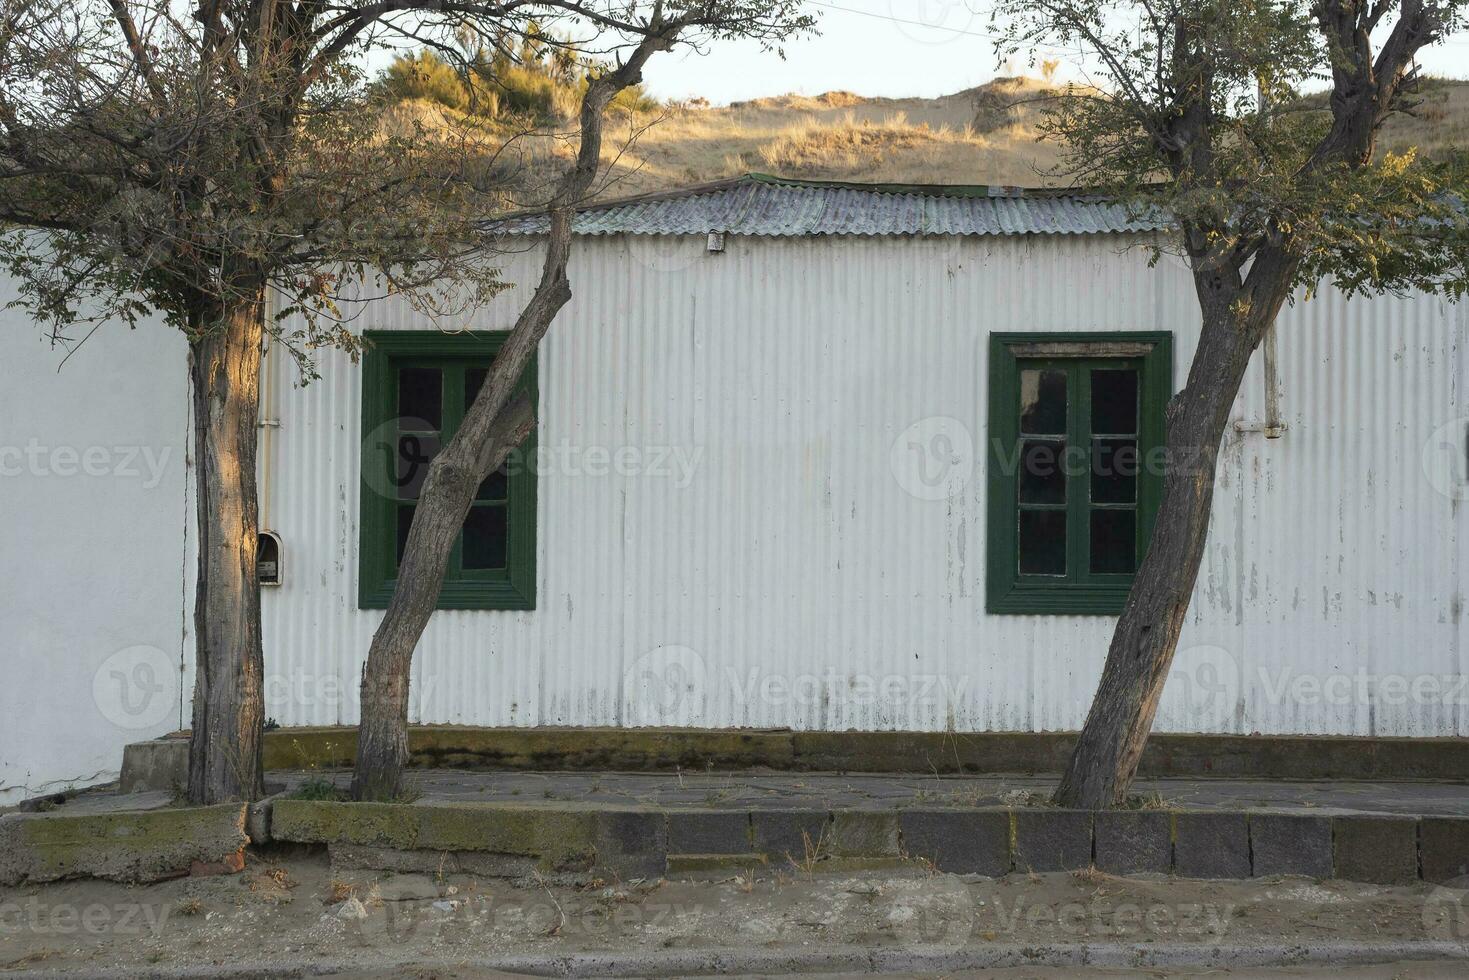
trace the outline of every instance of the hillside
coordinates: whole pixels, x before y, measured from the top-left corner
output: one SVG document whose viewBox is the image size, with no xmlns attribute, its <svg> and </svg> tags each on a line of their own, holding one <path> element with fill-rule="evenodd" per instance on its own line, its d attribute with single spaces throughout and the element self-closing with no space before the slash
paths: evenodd
<svg viewBox="0 0 1469 980">
<path fill-rule="evenodd" d="M 1055 146 L 1037 141 L 1037 123 L 1049 90 L 1039 79 L 1008 78 L 937 99 L 866 98 L 841 91 L 813 97 L 787 95 L 717 107 L 683 104 L 618 115 L 608 125 L 605 155 L 611 177 L 599 196 L 623 196 L 710 181 L 754 170 L 802 178 L 904 183 L 956 183 L 1049 186 L 1066 182 L 1053 172 L 1060 158 Z M 1397 117 L 1387 127 L 1383 146 L 1397 151 L 1412 145 L 1431 155 L 1469 144 L 1469 82 L 1432 81 L 1415 118 Z M 567 159 L 574 144 L 557 135 L 543 132 L 522 136 L 495 166 L 521 190 L 509 204 L 533 203 L 533 191 L 549 177 L 548 157 Z M 394 126 L 452 127 L 463 117 L 439 104 L 411 100 L 391 107 L 388 116 Z"/>
</svg>

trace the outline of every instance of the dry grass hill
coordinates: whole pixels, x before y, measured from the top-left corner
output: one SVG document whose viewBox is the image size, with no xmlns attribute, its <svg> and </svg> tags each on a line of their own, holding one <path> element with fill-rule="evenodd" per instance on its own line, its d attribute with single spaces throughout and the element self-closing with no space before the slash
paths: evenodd
<svg viewBox="0 0 1469 980">
<path fill-rule="evenodd" d="M 693 103 L 618 116 L 609 127 L 605 157 L 612 177 L 600 192 L 603 197 L 624 196 L 715 180 L 753 170 L 803 178 L 902 183 L 953 183 L 1052 186 L 1068 182 L 1056 169 L 1060 159 L 1056 145 L 1037 141 L 1037 124 L 1049 91 L 1045 82 L 1027 78 L 1009 78 L 936 99 L 865 98 L 848 92 L 831 92 L 815 97 L 787 95 L 716 107 Z M 1398 117 L 1388 125 L 1383 145 L 1396 151 L 1412 145 L 1431 155 L 1469 145 L 1469 82 L 1433 80 L 1415 118 Z M 513 173 L 520 188 L 536 188 L 548 175 L 549 158 L 564 158 L 572 152 L 572 142 L 544 132 L 521 137 L 497 165 Z M 388 110 L 391 126 L 453 127 L 459 114 L 438 104 L 408 100 Z"/>
</svg>

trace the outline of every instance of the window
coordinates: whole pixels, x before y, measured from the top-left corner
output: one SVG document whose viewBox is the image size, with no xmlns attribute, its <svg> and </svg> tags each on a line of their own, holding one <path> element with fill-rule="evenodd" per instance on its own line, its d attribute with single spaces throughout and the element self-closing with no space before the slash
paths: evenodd
<svg viewBox="0 0 1469 980">
<path fill-rule="evenodd" d="M 1120 612 L 1148 541 L 1161 492 L 1161 448 L 1164 443 L 1164 410 L 1171 393 L 1171 335 L 1164 333 L 996 334 L 991 336 L 989 378 L 990 387 L 987 608 L 991 613 L 1112 614 Z"/>
<path fill-rule="evenodd" d="M 395 587 L 399 562 L 428 466 L 442 444 L 454 435 L 483 382 L 506 333 L 445 334 L 432 331 L 369 331 L 364 336 L 371 344 L 363 360 L 363 435 L 359 575 L 359 605 L 363 608 L 385 608 Z M 534 430 L 516 454 L 481 484 L 451 555 L 438 609 L 531 609 L 535 608 L 536 478 L 528 462 L 534 458 L 536 437 Z M 533 358 L 520 384 L 536 395 L 536 362 Z"/>
</svg>

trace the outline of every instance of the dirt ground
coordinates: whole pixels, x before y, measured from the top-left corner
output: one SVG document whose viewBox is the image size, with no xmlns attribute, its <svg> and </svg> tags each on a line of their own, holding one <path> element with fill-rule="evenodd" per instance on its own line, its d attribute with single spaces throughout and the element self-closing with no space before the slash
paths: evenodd
<svg viewBox="0 0 1469 980">
<path fill-rule="evenodd" d="M 578 953 L 725 949 L 809 953 L 827 948 L 968 948 L 1005 945 L 1038 950 L 1076 943 L 1143 950 L 1154 944 L 1231 948 L 1287 945 L 1320 949 L 1336 944 L 1464 942 L 1469 933 L 1464 890 L 1423 885 L 1397 888 L 1298 879 L 1216 882 L 1108 877 L 1097 873 L 1024 875 L 987 879 L 916 873 L 808 874 L 755 867 L 744 873 L 697 880 L 598 882 L 580 887 L 471 877 L 334 872 L 324 854 L 256 855 L 240 875 L 180 879 L 143 887 L 88 880 L 0 890 L 0 971 L 55 971 L 85 976 L 105 971 L 168 972 L 194 967 L 279 969 L 293 964 L 343 977 L 479 978 L 500 975 L 483 964 L 542 961 Z M 1330 969 L 1336 977 L 1458 977 L 1469 972 L 1464 962 Z M 1026 969 L 986 974 L 1004 977 L 1140 975 L 1136 972 Z M 1236 970 L 1231 975 L 1319 976 L 1325 971 L 1301 966 L 1291 971 Z M 1141 976 L 1197 975 L 1199 971 L 1149 969 Z"/>
</svg>

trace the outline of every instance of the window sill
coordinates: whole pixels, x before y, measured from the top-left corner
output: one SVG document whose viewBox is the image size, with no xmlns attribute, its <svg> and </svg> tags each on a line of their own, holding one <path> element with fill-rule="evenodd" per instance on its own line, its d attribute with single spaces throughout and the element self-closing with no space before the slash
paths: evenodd
<svg viewBox="0 0 1469 980">
<path fill-rule="evenodd" d="M 435 607 L 439 610 L 534 610 L 536 606 L 534 592 L 520 590 L 509 582 L 445 582 Z M 396 580 L 390 580 L 375 588 L 366 588 L 359 593 L 358 609 L 387 609 L 396 585 Z"/>
<path fill-rule="evenodd" d="M 1130 591 L 1130 585 L 1114 585 L 1062 586 L 1013 584 L 1002 591 L 987 597 L 986 612 L 993 615 L 1062 615 L 1117 616 L 1123 611 Z"/>
</svg>

